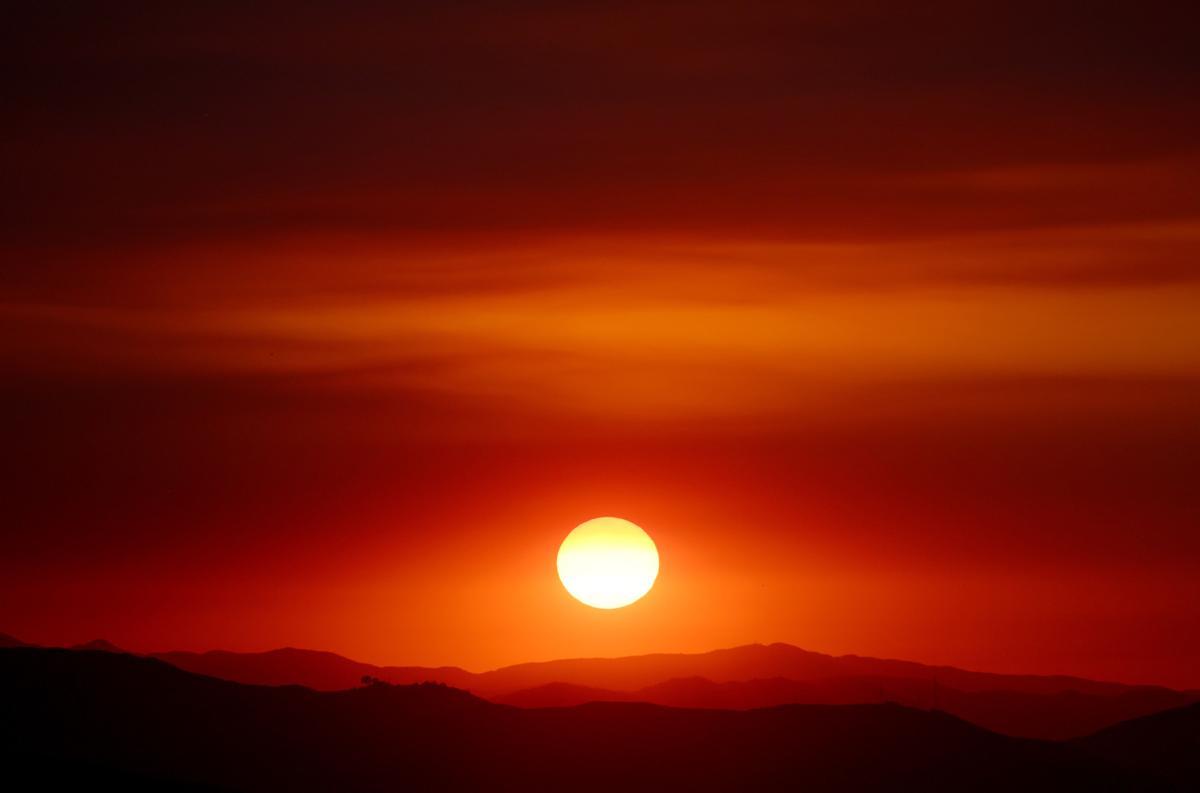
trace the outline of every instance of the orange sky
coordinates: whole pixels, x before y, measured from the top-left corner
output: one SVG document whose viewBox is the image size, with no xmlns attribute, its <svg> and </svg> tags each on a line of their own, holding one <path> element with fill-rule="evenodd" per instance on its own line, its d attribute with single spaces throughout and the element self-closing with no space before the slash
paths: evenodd
<svg viewBox="0 0 1200 793">
<path fill-rule="evenodd" d="M 1009 671 L 1061 672 L 1200 687 L 1200 496 L 1200 232 L 1198 66 L 1186 22 L 1151 4 L 1132 19 L 1096 8 L 1083 20 L 1065 4 L 927 4 L 617 3 L 580 7 L 531 2 L 468 11 L 444 4 L 223 11 L 188 3 L 69 15 L 34 8 L 5 35 L 10 113 L 0 291 L 6 527 L 0 535 L 0 629 L 30 641 L 73 642 L 101 636 L 137 650 L 315 646 L 370 661 L 483 667 L 553 657 L 704 649 L 758 641 Z M 630 518 L 651 532 L 663 554 L 659 584 L 634 607 L 602 614 L 572 601 L 554 577 L 554 551 L 573 525 L 602 513 Z"/>
</svg>

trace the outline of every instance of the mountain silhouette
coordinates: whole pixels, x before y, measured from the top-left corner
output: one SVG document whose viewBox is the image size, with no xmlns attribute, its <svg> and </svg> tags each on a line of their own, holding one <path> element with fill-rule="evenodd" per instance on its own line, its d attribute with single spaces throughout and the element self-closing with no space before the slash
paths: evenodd
<svg viewBox="0 0 1200 793">
<path fill-rule="evenodd" d="M 661 704 L 653 700 L 645 693 L 645 689 L 634 692 L 623 692 L 556 682 L 495 697 L 491 701 L 523 708 L 532 708 L 571 707 L 594 702 L 643 702 L 653 704 Z"/>
<path fill-rule="evenodd" d="M 399 685 L 433 680 L 461 688 L 498 702 L 529 707 L 566 706 L 598 701 L 640 701 L 679 707 L 744 709 L 784 704 L 859 704 L 895 702 L 925 709 L 939 708 L 977 724 L 1012 736 L 1060 739 L 1081 736 L 1124 720 L 1200 700 L 1199 692 L 1180 692 L 1156 686 L 1133 686 L 1065 676 L 1002 675 L 858 656 L 828 656 L 784 644 L 752 645 L 697 654 L 659 654 L 607 659 L 572 659 L 516 665 L 476 674 L 456 667 L 383 667 L 357 662 L 332 653 L 288 648 L 261 653 L 160 653 L 153 656 L 186 670 L 239 682 L 263 685 L 302 685 L 319 690 L 338 690 L 353 687 L 366 675 Z"/>
<path fill-rule="evenodd" d="M 258 653 L 242 653 L 223 651 L 196 653 L 179 651 L 156 653 L 151 655 L 181 669 L 237 682 L 259 685 L 302 685 L 316 690 L 333 691 L 357 687 L 365 675 L 395 684 L 408 684 L 424 682 L 439 682 L 465 689 L 473 689 L 474 675 L 456 667 L 439 668 L 380 666 L 354 661 L 330 652 L 299 649 L 290 647 Z"/>
<path fill-rule="evenodd" d="M 696 654 L 660 654 L 607 659 L 573 659 L 516 665 L 478 674 L 454 667 L 378 666 L 349 659 L 335 653 L 291 648 L 255 653 L 222 652 L 162 652 L 152 655 L 182 669 L 237 682 L 259 685 L 301 685 L 326 692 L 358 687 L 364 676 L 399 685 L 427 682 L 445 683 L 499 703 L 523 707 L 566 707 L 592 702 L 643 702 L 681 708 L 749 709 L 788 704 L 874 704 L 890 702 L 922 709 L 939 709 L 990 730 L 1017 737 L 1063 740 L 1088 735 L 1110 725 L 1200 701 L 1200 692 L 1096 681 L 1076 677 L 993 674 L 861 656 L 829 656 L 782 644 L 745 646 Z M 99 639 L 69 649 L 126 652 L 112 643 Z M 13 637 L 1 635 L 0 646 L 30 646 Z M 625 689 L 607 685 L 645 682 Z"/>
<path fill-rule="evenodd" d="M 1168 781 L 1182 789 L 1195 788 L 1200 776 L 1200 703 L 1187 706 L 1124 722 L 1077 741 L 1079 745 L 1086 747 L 1097 756 L 1104 756 L 1124 769 Z"/>
<path fill-rule="evenodd" d="M 340 692 L 319 692 L 296 686 L 251 686 L 188 673 L 156 659 L 101 652 L 11 647 L 0 651 L 0 695 L 6 703 L 0 733 L 4 763 L 9 775 L 37 774 L 54 785 L 128 783 L 130 789 L 174 788 L 243 791 L 520 790 L 524 791 L 805 790 L 1170 790 L 1175 769 L 1147 771 L 1107 760 L 1097 744 L 1034 742 L 997 735 L 948 715 L 891 705 L 788 706 L 751 710 L 684 710 L 639 703 L 597 703 L 570 708 L 524 709 L 495 704 L 439 683 L 398 686 L 378 683 Z M 1119 734 L 1107 744 L 1122 752 Z"/>
<path fill-rule="evenodd" d="M 462 687 L 485 696 L 498 696 L 554 682 L 611 690 L 633 691 L 673 679 L 702 678 L 716 683 L 777 678 L 799 681 L 870 677 L 921 680 L 931 687 L 936 683 L 964 692 L 997 691 L 1049 694 L 1068 692 L 1113 695 L 1139 689 L 1170 691 L 1157 686 L 1138 686 L 1066 676 L 1011 675 L 969 671 L 947 666 L 930 666 L 914 662 L 855 656 L 829 656 L 785 644 L 751 645 L 694 654 L 654 654 L 613 658 L 569 659 L 517 664 L 482 673 L 471 673 L 457 667 L 384 667 L 352 661 L 334 653 L 288 648 L 261 653 L 211 652 L 168 652 L 152 654 L 183 669 L 243 682 L 304 685 L 321 690 L 334 690 L 351 685 L 365 673 L 399 684 L 429 680 Z"/>
<path fill-rule="evenodd" d="M 784 643 L 766 645 L 756 644 L 696 654 L 657 654 L 616 658 L 573 659 L 514 665 L 477 675 L 472 689 L 484 694 L 511 692 L 551 682 L 560 682 L 615 690 L 632 691 L 676 678 L 702 678 L 715 682 L 779 678 L 802 681 L 849 677 L 869 677 L 915 679 L 946 686 L 962 692 L 1001 691 L 1047 694 L 1071 691 L 1101 695 L 1121 693 L 1139 687 L 1066 676 L 1010 675 L 969 671 L 947 666 L 930 666 L 914 662 L 873 658 L 854 655 L 834 656 L 808 651 Z"/>
<path fill-rule="evenodd" d="M 96 639 L 85 643 L 71 646 L 67 649 L 73 650 L 92 651 L 116 653 L 126 653 L 127 651 L 103 639 Z"/>
<path fill-rule="evenodd" d="M 1195 698 L 1190 694 L 1162 689 L 1135 689 L 1107 696 L 1070 691 L 1053 694 L 1036 694 L 1008 691 L 963 692 L 943 687 L 932 688 L 927 681 L 899 678 L 851 677 L 799 682 L 783 678 L 716 683 L 703 678 L 676 678 L 629 693 L 560 683 L 552 683 L 495 697 L 495 701 L 521 707 L 564 707 L 599 701 L 635 701 L 685 708 L 751 709 L 786 704 L 862 704 L 892 702 L 922 709 L 937 708 L 994 731 L 1015 736 L 1060 740 L 1086 735 L 1123 720 L 1176 707 Z"/>
</svg>

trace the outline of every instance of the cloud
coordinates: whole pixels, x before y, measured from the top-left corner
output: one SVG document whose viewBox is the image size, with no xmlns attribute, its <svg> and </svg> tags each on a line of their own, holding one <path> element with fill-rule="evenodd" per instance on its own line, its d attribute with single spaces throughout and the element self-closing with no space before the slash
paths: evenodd
<svg viewBox="0 0 1200 793">
<path fill-rule="evenodd" d="M 155 5 L 96 15 L 33 8 L 10 25 L 4 231 L 10 239 L 46 242 L 208 239 L 304 230 L 421 233 L 713 230 L 813 239 L 957 232 L 1038 225 L 1166 219 L 1198 211 L 1190 152 L 1200 130 L 1194 97 L 1200 68 L 1176 8 L 1143 8 L 1136 17 L 1095 9 L 1081 16 L 1068 4 L 813 4 L 705 3 L 503 4 L 466 10 L 444 4 L 267 6 Z M 1072 185 L 944 179 L 945 174 L 1037 171 L 1115 167 L 1102 189 L 1071 190 Z M 1120 163 L 1158 163 L 1152 186 L 1137 172 L 1122 176 Z"/>
</svg>

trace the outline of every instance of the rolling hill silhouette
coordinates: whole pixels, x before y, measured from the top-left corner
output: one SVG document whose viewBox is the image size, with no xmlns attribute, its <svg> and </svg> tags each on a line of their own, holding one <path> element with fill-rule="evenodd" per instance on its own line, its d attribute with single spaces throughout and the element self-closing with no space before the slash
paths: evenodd
<svg viewBox="0 0 1200 793">
<path fill-rule="evenodd" d="M 95 639 L 82 644 L 74 645 L 68 648 L 72 650 L 94 651 L 116 653 L 126 653 L 127 651 L 104 639 Z"/>
<path fill-rule="evenodd" d="M 1137 689 L 1109 695 L 1087 694 L 1071 691 L 1052 694 L 1034 694 L 1010 691 L 962 692 L 940 686 L 934 688 L 926 681 L 902 678 L 846 677 L 803 682 L 781 678 L 715 683 L 704 678 L 677 678 L 631 692 L 614 691 L 557 682 L 496 697 L 495 701 L 520 707 L 569 707 L 589 702 L 634 701 L 684 708 L 749 709 L 786 704 L 864 704 L 890 702 L 923 709 L 939 709 L 991 730 L 1013 736 L 1060 740 L 1086 735 L 1123 720 L 1172 708 L 1191 701 L 1190 695 L 1163 689 Z"/>
<path fill-rule="evenodd" d="M 683 710 L 638 703 L 597 703 L 570 708 L 523 709 L 490 703 L 463 691 L 436 684 L 401 686 L 377 684 L 339 692 L 319 692 L 295 686 L 251 686 L 188 673 L 156 659 L 101 652 L 11 647 L 0 651 L 0 695 L 5 703 L 0 738 L 8 774 L 35 774 L 48 784 L 128 784 L 129 789 L 184 786 L 197 790 L 275 791 L 478 790 L 811 790 L 1169 790 L 1177 769 L 1144 769 L 1107 760 L 1100 749 L 1126 757 L 1120 731 L 1096 742 L 1054 743 L 1010 738 L 983 730 L 946 714 L 891 705 L 787 706 L 753 710 Z"/>
<path fill-rule="evenodd" d="M 778 678 L 800 681 L 847 677 L 867 677 L 917 679 L 967 692 L 996 691 L 1048 694 L 1070 691 L 1095 694 L 1116 694 L 1138 687 L 1066 676 L 1009 675 L 968 671 L 946 666 L 930 666 L 914 662 L 873 658 L 854 655 L 834 656 L 808 651 L 784 643 L 765 645 L 756 644 L 696 654 L 658 654 L 617 658 L 574 659 L 515 665 L 477 675 L 474 689 L 484 694 L 510 692 L 554 681 L 623 691 L 634 690 L 672 679 L 700 677 L 715 682 Z"/>
<path fill-rule="evenodd" d="M 1102 755 L 1123 768 L 1168 781 L 1182 789 L 1195 788 L 1200 776 L 1200 703 L 1124 722 L 1077 741 L 1096 755 Z"/>
<path fill-rule="evenodd" d="M 151 656 L 185 670 L 242 683 L 261 685 L 302 685 L 316 690 L 333 691 L 357 687 L 364 676 L 370 676 L 395 684 L 408 684 L 424 682 L 439 682 L 465 689 L 474 689 L 473 682 L 476 676 L 457 667 L 383 667 L 351 660 L 334 653 L 293 648 L 289 647 L 260 653 L 240 653 L 224 651 L 211 651 L 203 653 L 179 652 L 156 653 Z"/>
<path fill-rule="evenodd" d="M 857 656 L 829 656 L 785 644 L 751 645 L 694 654 L 654 654 L 613 658 L 570 659 L 519 664 L 476 674 L 454 667 L 383 667 L 355 662 L 332 653 L 288 648 L 261 653 L 237 653 L 218 651 L 203 653 L 171 652 L 153 655 L 184 669 L 250 683 L 244 677 L 259 675 L 269 679 L 260 682 L 278 685 L 295 684 L 332 691 L 368 673 L 394 683 L 431 680 L 464 687 L 483 696 L 498 696 L 554 682 L 620 691 L 633 691 L 673 679 L 702 678 L 716 683 L 777 678 L 804 681 L 851 677 L 919 680 L 965 692 L 1004 691 L 1038 694 L 1077 693 L 1111 695 L 1142 689 L 1164 691 L 1170 689 L 1096 681 L 1070 676 L 1010 675 L 968 671 L 950 667 Z"/>
<path fill-rule="evenodd" d="M 595 701 L 641 701 L 673 706 L 742 709 L 784 704 L 861 704 L 895 702 L 925 709 L 936 707 L 990 729 L 1014 736 L 1059 739 L 1085 735 L 1121 721 L 1200 700 L 1200 692 L 1180 692 L 1156 686 L 1133 686 L 1066 676 L 1002 675 L 859 656 L 829 656 L 782 644 L 746 646 L 698 654 L 661 654 L 605 659 L 573 659 L 516 665 L 476 674 L 456 667 L 382 667 L 352 661 L 336 654 L 290 648 L 262 653 L 159 653 L 154 656 L 186 670 L 239 682 L 264 685 L 297 684 L 320 690 L 337 690 L 356 686 L 365 674 L 397 685 L 433 681 L 465 689 L 494 701 L 523 706 L 569 706 Z"/>
<path fill-rule="evenodd" d="M 326 692 L 355 688 L 367 676 L 398 685 L 438 681 L 497 702 L 522 707 L 566 707 L 592 702 L 642 702 L 680 708 L 749 709 L 788 704 L 875 704 L 891 702 L 921 709 L 939 709 L 993 731 L 1017 737 L 1061 740 L 1083 736 L 1123 721 L 1200 701 L 1200 692 L 1094 681 L 1076 677 L 991 674 L 860 656 L 828 656 L 782 644 L 746 646 L 698 654 L 664 654 L 605 659 L 574 659 L 517 665 L 477 674 L 455 667 L 380 666 L 354 661 L 334 653 L 290 648 L 252 654 L 222 651 L 157 653 L 152 656 L 188 671 L 254 685 L 301 685 Z M 69 649 L 125 652 L 113 643 L 98 639 Z M 3 636 L 0 646 L 29 646 L 10 636 Z"/>
</svg>

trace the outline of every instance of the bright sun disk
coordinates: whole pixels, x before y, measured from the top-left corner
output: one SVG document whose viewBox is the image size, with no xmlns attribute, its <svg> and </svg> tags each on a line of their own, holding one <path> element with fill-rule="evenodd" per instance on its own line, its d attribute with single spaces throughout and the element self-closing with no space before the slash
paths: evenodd
<svg viewBox="0 0 1200 793">
<path fill-rule="evenodd" d="M 644 596 L 653 586 L 659 570 L 659 558 L 656 545 L 645 531 L 629 521 L 613 517 L 599 517 L 582 523 L 569 533 L 559 548 L 557 562 L 559 577 L 570 594 L 587 605 L 602 609 L 613 609 L 630 605 Z"/>
</svg>

